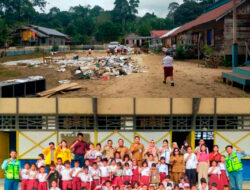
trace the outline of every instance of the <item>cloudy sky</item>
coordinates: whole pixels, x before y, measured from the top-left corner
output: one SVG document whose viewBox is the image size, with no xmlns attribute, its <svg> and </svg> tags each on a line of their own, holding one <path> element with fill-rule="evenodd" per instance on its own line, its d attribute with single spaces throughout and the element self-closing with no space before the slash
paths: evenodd
<svg viewBox="0 0 250 190">
<path fill-rule="evenodd" d="M 67 10 L 72 6 L 83 5 L 90 5 L 93 7 L 94 5 L 98 5 L 102 7 L 106 10 L 110 10 L 113 9 L 115 0 L 47 0 L 48 4 L 46 8 L 46 13 L 52 7 L 57 7 L 61 9 L 59 10 Z M 166 17 L 168 10 L 168 4 L 174 1 L 182 4 L 182 0 L 140 0 L 139 15 L 139 16 L 143 16 L 146 12 L 150 12 L 150 13 L 154 12 L 157 16 L 162 17 Z"/>
</svg>

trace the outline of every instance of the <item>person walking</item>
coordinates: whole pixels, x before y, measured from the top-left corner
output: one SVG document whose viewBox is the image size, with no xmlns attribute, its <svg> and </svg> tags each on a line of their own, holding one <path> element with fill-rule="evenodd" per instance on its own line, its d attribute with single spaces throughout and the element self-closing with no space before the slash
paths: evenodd
<svg viewBox="0 0 250 190">
<path fill-rule="evenodd" d="M 163 58 L 162 63 L 164 67 L 163 66 L 164 72 L 164 78 L 163 83 L 166 84 L 166 81 L 167 77 L 170 77 L 171 82 L 171 86 L 174 86 L 173 71 L 173 66 L 174 60 L 171 56 L 171 54 L 168 50 L 166 53 L 166 56 Z"/>
<path fill-rule="evenodd" d="M 81 167 L 85 166 L 85 162 L 84 158 L 85 154 L 87 151 L 88 149 L 89 151 L 89 146 L 87 142 L 83 141 L 83 135 L 82 133 L 78 133 L 77 136 L 77 140 L 73 142 L 71 146 L 70 147 L 71 151 L 72 149 L 75 156 L 75 160 L 78 160 L 80 164 L 80 168 Z"/>
<path fill-rule="evenodd" d="M 21 167 L 20 161 L 17 158 L 17 152 L 14 150 L 13 149 L 10 153 L 10 158 L 9 158 L 5 160 L 4 161 L 1 167 L 5 172 L 4 190 L 18 190 L 18 187 L 20 178 L 19 174 Z"/>
<path fill-rule="evenodd" d="M 242 183 L 243 179 L 242 175 L 243 165 L 241 159 L 242 158 L 248 156 L 248 153 L 240 149 L 236 149 L 236 151 L 233 151 L 233 147 L 232 145 L 228 145 L 225 149 L 228 155 L 225 160 L 226 168 L 227 171 L 229 176 L 230 182 L 231 190 L 242 190 Z"/>
<path fill-rule="evenodd" d="M 142 165 L 142 160 L 143 156 L 144 148 L 143 144 L 140 143 L 140 138 L 139 136 L 135 136 L 134 140 L 134 144 L 133 142 L 130 147 L 130 151 L 132 154 L 132 159 L 136 159 L 137 161 L 138 166 L 141 167 Z"/>
</svg>

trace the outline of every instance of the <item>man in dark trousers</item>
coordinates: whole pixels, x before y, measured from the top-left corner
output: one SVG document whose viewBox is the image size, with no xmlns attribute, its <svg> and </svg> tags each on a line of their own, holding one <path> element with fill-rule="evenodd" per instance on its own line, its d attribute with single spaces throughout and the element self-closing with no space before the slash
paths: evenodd
<svg viewBox="0 0 250 190">
<path fill-rule="evenodd" d="M 75 160 L 78 160 L 80 164 L 80 167 L 84 167 L 85 165 L 85 163 L 84 156 L 86 152 L 89 148 L 89 146 L 87 142 L 83 141 L 83 135 L 82 133 L 78 133 L 77 136 L 78 139 L 75 141 L 74 141 L 70 147 L 70 149 L 74 150 Z"/>
</svg>

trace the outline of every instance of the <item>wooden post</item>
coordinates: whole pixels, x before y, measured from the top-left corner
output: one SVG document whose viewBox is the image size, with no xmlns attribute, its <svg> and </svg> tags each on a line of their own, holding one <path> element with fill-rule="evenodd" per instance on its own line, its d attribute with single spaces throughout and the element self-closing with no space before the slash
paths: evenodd
<svg viewBox="0 0 250 190">
<path fill-rule="evenodd" d="M 237 37 L 237 15 L 236 0 L 233 0 L 233 38 L 232 53 L 232 65 L 233 69 L 235 67 L 237 67 L 238 63 L 238 52 Z"/>
</svg>

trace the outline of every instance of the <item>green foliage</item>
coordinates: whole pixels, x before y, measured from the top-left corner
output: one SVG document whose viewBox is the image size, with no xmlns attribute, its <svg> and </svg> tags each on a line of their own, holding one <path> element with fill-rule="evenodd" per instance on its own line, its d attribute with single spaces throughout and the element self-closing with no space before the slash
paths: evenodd
<svg viewBox="0 0 250 190">
<path fill-rule="evenodd" d="M 185 59 L 185 51 L 183 46 L 181 45 L 177 47 L 176 50 L 176 59 L 182 60 Z"/>
<path fill-rule="evenodd" d="M 206 45 L 204 45 L 204 51 L 205 55 L 209 55 L 208 56 L 212 55 L 213 51 L 213 50 L 210 46 Z"/>
<path fill-rule="evenodd" d="M 226 56 L 224 57 L 222 63 L 223 61 L 223 66 L 228 67 L 232 67 L 232 56 Z"/>
<path fill-rule="evenodd" d="M 8 33 L 9 33 L 7 25 L 6 25 L 4 20 L 0 19 L 0 47 L 5 45 L 6 42 L 8 37 Z"/>
<path fill-rule="evenodd" d="M 53 51 L 55 52 L 59 50 L 59 46 L 55 44 L 52 48 L 52 52 Z"/>
</svg>

